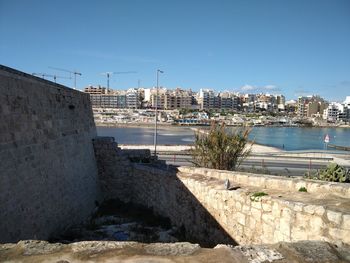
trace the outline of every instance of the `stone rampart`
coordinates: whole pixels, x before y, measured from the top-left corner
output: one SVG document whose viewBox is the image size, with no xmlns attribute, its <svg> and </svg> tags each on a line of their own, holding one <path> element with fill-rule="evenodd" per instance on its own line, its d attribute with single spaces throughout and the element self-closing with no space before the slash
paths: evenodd
<svg viewBox="0 0 350 263">
<path fill-rule="evenodd" d="M 30 239 L 37 238 L 44 239 L 70 225 L 86 220 L 95 207 L 95 202 L 99 197 L 97 174 L 97 168 L 92 143 L 92 139 L 97 135 L 88 94 L 83 93 L 0 65 L 0 234 L 0 242 L 11 242 L 23 239 Z"/>
</svg>

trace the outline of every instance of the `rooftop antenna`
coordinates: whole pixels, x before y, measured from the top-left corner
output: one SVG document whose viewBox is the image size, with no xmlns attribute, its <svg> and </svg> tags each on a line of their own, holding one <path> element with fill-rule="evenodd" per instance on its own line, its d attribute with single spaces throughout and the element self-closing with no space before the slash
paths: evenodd
<svg viewBox="0 0 350 263">
<path fill-rule="evenodd" d="M 33 76 L 38 76 L 43 78 L 44 80 L 47 76 L 49 78 L 53 78 L 54 82 L 57 83 L 57 78 L 67 79 L 71 79 L 71 77 L 66 77 L 62 76 L 54 75 L 43 73 L 32 73 Z"/>
<path fill-rule="evenodd" d="M 100 74 L 103 75 L 107 77 L 107 93 L 109 89 L 109 84 L 111 75 L 116 74 L 123 74 L 138 73 L 135 71 L 127 71 L 123 72 L 105 72 Z"/>
<path fill-rule="evenodd" d="M 82 73 L 79 72 L 75 70 L 74 71 L 60 68 L 52 67 L 48 67 L 52 69 L 61 71 L 71 73 L 69 74 L 74 74 L 74 89 L 76 89 L 76 77 L 77 75 L 82 76 Z"/>
</svg>

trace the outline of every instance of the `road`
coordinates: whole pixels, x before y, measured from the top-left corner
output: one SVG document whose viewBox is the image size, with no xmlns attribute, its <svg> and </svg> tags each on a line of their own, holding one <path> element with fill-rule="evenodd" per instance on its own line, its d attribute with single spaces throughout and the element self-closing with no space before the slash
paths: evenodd
<svg viewBox="0 0 350 263">
<path fill-rule="evenodd" d="M 258 157 L 252 157 L 247 159 L 242 163 L 241 167 L 248 171 L 253 170 L 260 171 L 267 170 L 272 173 L 284 174 L 291 175 L 302 175 L 309 170 L 323 169 L 328 165 L 329 160 L 315 160 L 308 158 L 294 158 Z M 194 166 L 191 162 L 191 156 L 187 155 L 175 154 L 171 155 L 167 154 L 161 154 L 157 157 L 162 160 L 165 160 L 167 164 L 171 165 L 180 166 Z"/>
</svg>

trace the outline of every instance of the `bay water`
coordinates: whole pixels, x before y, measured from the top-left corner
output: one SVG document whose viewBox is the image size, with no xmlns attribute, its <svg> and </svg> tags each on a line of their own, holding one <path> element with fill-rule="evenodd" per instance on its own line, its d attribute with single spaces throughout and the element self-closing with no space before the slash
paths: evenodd
<svg viewBox="0 0 350 263">
<path fill-rule="evenodd" d="M 328 134 L 330 139 L 330 143 L 332 144 L 344 146 L 350 146 L 350 128 L 312 128 L 290 127 L 252 127 L 249 138 L 259 144 L 275 147 L 286 150 L 321 150 L 325 149 L 324 137 Z M 112 136 L 120 144 L 132 144 L 136 145 L 140 144 L 147 145 L 152 145 L 154 141 L 154 128 L 134 127 L 97 127 L 97 132 L 99 136 Z M 158 128 L 157 144 L 162 145 L 188 145 L 193 143 L 195 131 L 192 127 L 168 126 Z"/>
</svg>

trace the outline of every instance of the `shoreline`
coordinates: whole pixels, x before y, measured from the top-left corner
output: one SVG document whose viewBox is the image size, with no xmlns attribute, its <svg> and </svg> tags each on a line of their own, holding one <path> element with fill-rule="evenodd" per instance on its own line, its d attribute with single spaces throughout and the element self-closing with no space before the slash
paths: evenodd
<svg viewBox="0 0 350 263">
<path fill-rule="evenodd" d="M 252 153 L 269 153 L 286 152 L 286 151 L 276 147 L 270 146 L 254 143 L 252 147 Z M 192 145 L 181 144 L 179 145 L 157 145 L 157 148 L 161 151 L 185 151 L 189 150 L 192 146 Z M 118 144 L 119 147 L 127 149 L 148 149 L 153 150 L 155 146 L 151 145 L 142 145 Z M 167 128 L 171 127 L 176 129 L 177 128 L 188 128 L 194 132 L 200 131 L 200 129 L 204 127 L 202 126 L 182 126 L 176 125 L 164 124 L 157 128 Z M 134 125 L 128 126 L 130 125 L 120 126 L 98 126 L 96 127 L 118 128 L 152 128 L 155 126 L 150 124 L 144 126 L 138 125 Z"/>
<path fill-rule="evenodd" d="M 191 145 L 157 145 L 157 149 L 158 151 L 171 152 L 177 152 L 186 151 L 190 150 L 193 146 Z M 268 146 L 257 144 L 253 144 L 252 149 L 252 153 L 282 153 L 286 152 L 286 151 L 279 149 L 275 147 Z M 152 151 L 154 150 L 154 145 L 138 145 L 122 144 L 118 144 L 118 146 L 122 149 L 148 149 Z"/>
<path fill-rule="evenodd" d="M 280 147 L 272 145 L 260 144 L 255 142 L 251 152 L 256 153 L 287 153 L 291 151 L 323 151 L 326 149 L 322 148 L 292 149 Z M 209 128 L 205 126 L 182 126 L 163 124 L 158 126 L 159 132 L 167 133 L 172 130 L 175 132 L 180 131 L 191 131 L 194 133 L 198 130 L 205 130 Z M 135 132 L 138 133 L 137 129 L 154 129 L 154 125 L 150 123 L 146 125 L 137 124 L 127 125 L 129 124 L 123 125 L 119 125 L 117 126 L 113 125 L 97 126 L 97 128 L 106 128 L 105 134 L 110 134 L 107 129 L 120 129 L 119 133 L 123 134 L 124 133 L 123 129 L 132 128 L 136 130 Z M 163 147 L 171 147 L 175 149 L 177 146 L 179 150 L 174 150 L 177 151 L 181 151 L 184 146 L 187 150 L 191 144 L 190 142 L 184 143 L 181 141 L 174 142 L 178 144 L 169 144 L 165 141 Z M 129 140 L 130 147 L 134 147 L 136 149 L 140 145 L 133 144 L 135 141 Z M 147 148 L 153 149 L 153 144 L 154 143 L 146 142 L 152 144 L 152 145 L 145 145 L 146 149 Z M 263 128 L 273 128 L 270 126 L 266 126 Z M 348 147 L 348 145 L 336 145 L 339 146 L 344 146 Z M 325 151 L 332 151 L 330 148 Z M 337 152 L 340 150 L 332 150 Z M 254 127 L 248 127 L 251 129 Z M 230 127 L 232 129 L 236 128 Z M 139 144 L 143 146 L 143 144 Z M 169 151 L 175 151 L 171 150 Z"/>
<path fill-rule="evenodd" d="M 280 128 L 333 128 L 350 129 L 350 125 L 328 126 L 304 126 L 282 125 L 263 125 L 253 126 L 231 125 L 225 125 L 228 127 L 233 127 L 262 128 L 269 128 L 273 127 Z M 98 127 L 120 128 L 150 128 L 155 126 L 155 124 L 153 123 L 107 123 L 95 122 L 95 126 Z M 191 128 L 210 127 L 210 125 L 182 125 L 167 123 L 158 122 L 157 125 L 160 127 L 174 127 Z"/>
</svg>

